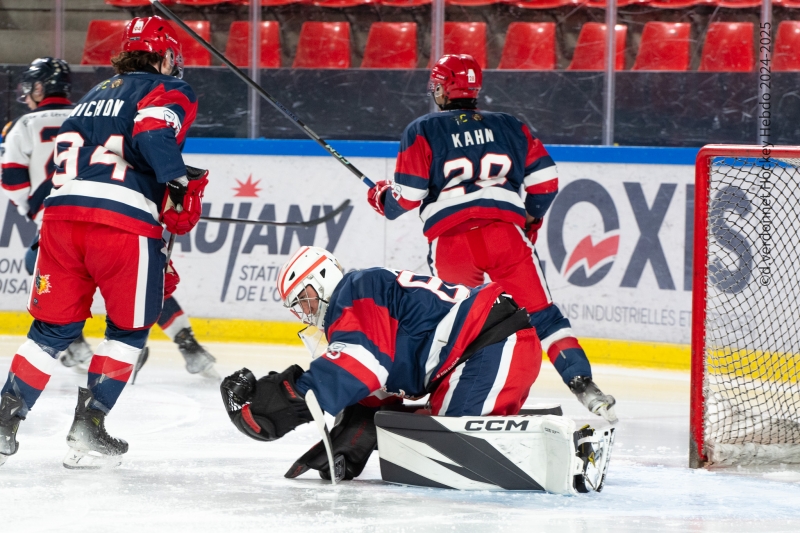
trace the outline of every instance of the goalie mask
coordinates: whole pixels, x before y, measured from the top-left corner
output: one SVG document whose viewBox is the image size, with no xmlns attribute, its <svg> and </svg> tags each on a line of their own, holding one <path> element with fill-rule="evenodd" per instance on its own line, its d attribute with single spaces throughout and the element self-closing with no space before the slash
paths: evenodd
<svg viewBox="0 0 800 533">
<path fill-rule="evenodd" d="M 324 329 L 323 322 L 330 298 L 335 288 L 343 277 L 343 271 L 337 259 L 327 251 L 322 248 L 309 246 L 303 246 L 291 257 L 278 273 L 277 287 L 284 306 L 288 308 L 304 323 Z"/>
</svg>

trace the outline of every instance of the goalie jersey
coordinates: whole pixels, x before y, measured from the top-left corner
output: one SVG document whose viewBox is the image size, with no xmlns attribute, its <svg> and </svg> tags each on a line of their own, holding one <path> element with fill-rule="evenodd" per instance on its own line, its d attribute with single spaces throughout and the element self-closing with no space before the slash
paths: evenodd
<svg viewBox="0 0 800 533">
<path fill-rule="evenodd" d="M 540 141 L 532 136 L 528 127 L 509 114 L 461 109 L 428 114 L 412 122 L 403 133 L 391 194 L 386 195 L 384 208 L 387 219 L 394 219 L 405 212 L 419 207 L 425 234 L 430 241 L 465 222 L 475 219 L 502 220 L 524 227 L 526 212 L 535 218 L 542 218 L 558 191 L 557 167 Z"/>
<path fill-rule="evenodd" d="M 303 395 L 312 387 L 324 411 L 334 414 L 372 394 L 379 399 L 392 395 L 411 397 L 425 396 L 428 383 L 438 370 L 450 368 L 479 334 L 495 301 L 503 291 L 498 284 L 492 283 L 476 288 L 445 284 L 438 278 L 382 268 L 371 268 L 346 274 L 331 296 L 325 316 L 325 331 L 329 344 L 327 352 L 313 361 L 309 370 L 297 381 L 297 388 Z"/>
<path fill-rule="evenodd" d="M 71 112 L 74 106 L 68 99 L 60 97 L 48 97 L 41 101 L 38 107 L 9 124 L 3 136 L 2 189 L 16 206 L 20 214 L 41 224 L 41 214 L 44 200 L 52 190 L 52 176 L 55 169 L 53 162 L 54 140 L 61 126 Z"/>
<path fill-rule="evenodd" d="M 152 238 L 161 238 L 162 228 L 159 220 L 167 182 L 186 175 L 181 150 L 188 130 L 197 115 L 197 99 L 187 83 L 173 77 L 155 73 L 138 71 L 115 76 L 95 86 L 77 105 L 62 127 L 56 140 L 54 185 L 56 189 L 45 202 L 44 220 L 70 220 L 100 223 Z"/>
</svg>

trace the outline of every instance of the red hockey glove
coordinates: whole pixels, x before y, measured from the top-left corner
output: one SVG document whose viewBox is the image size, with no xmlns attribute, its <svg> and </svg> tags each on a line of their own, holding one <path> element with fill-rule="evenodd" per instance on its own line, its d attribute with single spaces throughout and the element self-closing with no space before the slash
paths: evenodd
<svg viewBox="0 0 800 533">
<path fill-rule="evenodd" d="M 532 244 L 535 244 L 537 239 L 538 231 L 541 227 L 543 223 L 543 219 L 534 219 L 531 221 L 526 223 L 525 229 L 525 233 L 528 238 Z"/>
<path fill-rule="evenodd" d="M 385 216 L 384 209 L 385 194 L 391 187 L 391 182 L 384 180 L 380 180 L 371 188 L 370 188 L 367 194 L 367 200 L 369 204 L 376 212 L 382 216 Z"/>
<path fill-rule="evenodd" d="M 170 260 L 169 264 L 165 272 L 164 287 L 164 300 L 170 297 L 175 291 L 180 281 L 180 277 L 174 268 L 173 262 Z"/>
<path fill-rule="evenodd" d="M 178 235 L 182 235 L 189 232 L 197 223 L 201 215 L 203 194 L 208 181 L 208 171 L 187 166 L 187 177 L 174 180 L 167 183 L 167 193 L 162 216 L 162 220 L 169 232 Z"/>
</svg>

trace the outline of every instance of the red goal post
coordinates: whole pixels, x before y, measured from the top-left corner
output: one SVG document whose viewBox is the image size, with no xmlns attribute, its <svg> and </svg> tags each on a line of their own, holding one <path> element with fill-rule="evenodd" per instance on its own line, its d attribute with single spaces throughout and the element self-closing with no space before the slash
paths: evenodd
<svg viewBox="0 0 800 533">
<path fill-rule="evenodd" d="M 800 365 L 800 176 L 800 147 L 709 145 L 699 151 L 696 162 L 693 264 L 690 442 L 690 466 L 800 462 L 800 385 L 797 378 Z"/>
</svg>

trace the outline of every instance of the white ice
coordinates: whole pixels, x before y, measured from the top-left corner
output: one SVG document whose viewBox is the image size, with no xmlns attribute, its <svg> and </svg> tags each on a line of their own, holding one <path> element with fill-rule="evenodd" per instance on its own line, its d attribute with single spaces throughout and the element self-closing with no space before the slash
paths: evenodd
<svg viewBox="0 0 800 533">
<path fill-rule="evenodd" d="M 263 531 L 405 531 L 409 532 L 456 531 L 660 532 L 797 531 L 800 526 L 800 471 L 781 466 L 762 470 L 693 471 L 687 468 L 689 379 L 686 373 L 645 371 L 596 366 L 594 379 L 604 391 L 617 396 L 620 425 L 605 489 L 600 493 L 571 497 L 519 492 L 464 492 L 396 486 L 381 482 L 376 453 L 359 479 L 332 487 L 312 472 L 292 481 L 282 476 L 298 457 L 319 439 L 310 424 L 273 443 L 254 442 L 236 431 L 223 409 L 217 383 L 184 372 L 180 355 L 170 342 L 151 342 L 151 357 L 134 386 L 127 387 L 107 423 L 110 434 L 127 439 L 131 447 L 121 467 L 106 471 L 69 471 L 61 466 L 78 385 L 85 385 L 85 376 L 59 366 L 41 398 L 19 430 L 20 451 L 0 467 L 0 532 L 76 531 L 143 532 L 158 531 L 208 533 Z M 302 348 L 208 343 L 223 376 L 245 365 L 259 375 L 296 363 L 307 365 L 309 358 Z M 601 420 L 585 412 L 546 362 L 528 403 L 559 401 L 569 417 L 597 424 Z M 22 337 L 0 337 L 0 373 L 6 370 Z"/>
</svg>

